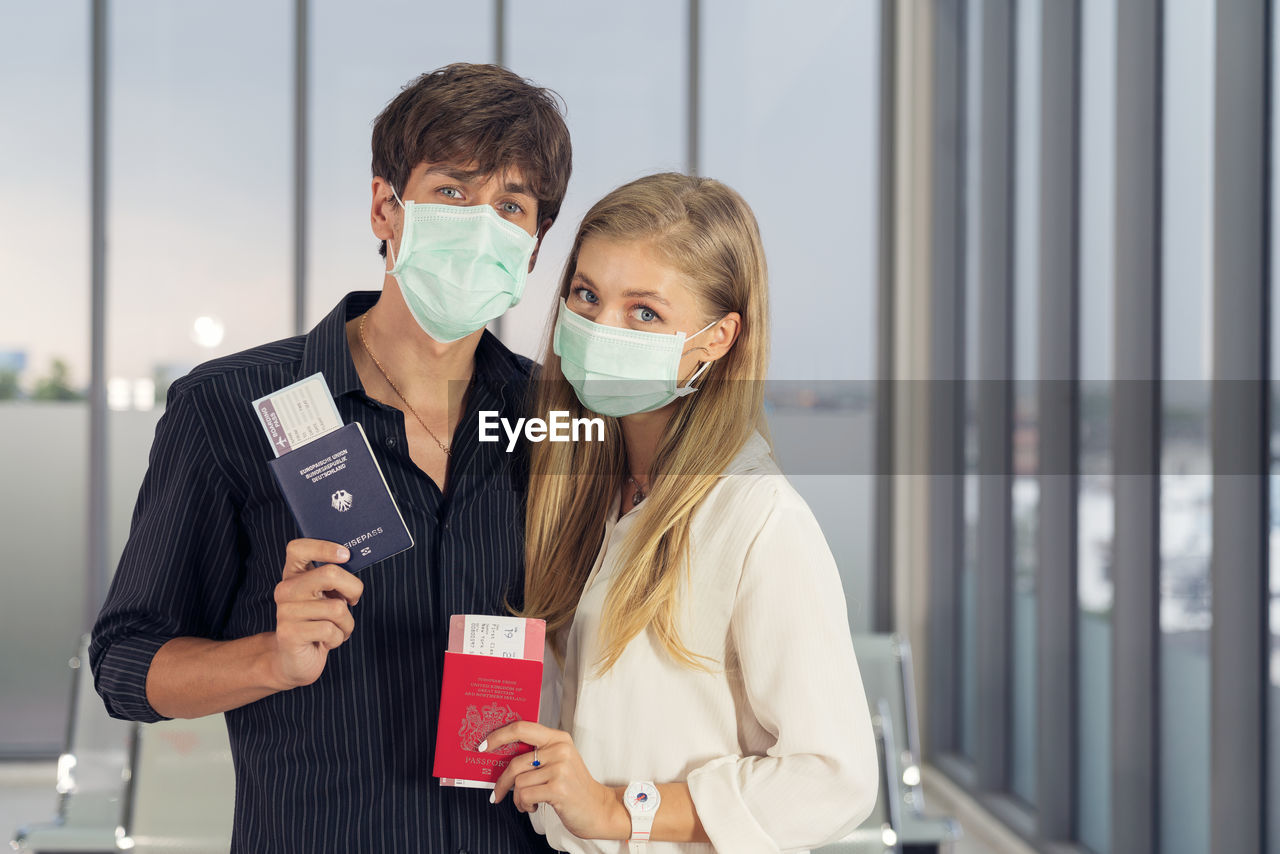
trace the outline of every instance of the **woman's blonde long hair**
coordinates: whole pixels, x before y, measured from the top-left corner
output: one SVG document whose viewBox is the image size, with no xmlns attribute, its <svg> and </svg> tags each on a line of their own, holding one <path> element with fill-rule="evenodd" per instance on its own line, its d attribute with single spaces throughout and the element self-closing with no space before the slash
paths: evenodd
<svg viewBox="0 0 1280 854">
<path fill-rule="evenodd" d="M 682 273 L 706 315 L 700 325 L 736 312 L 742 317 L 736 343 L 700 378 L 698 393 L 680 398 L 649 473 L 651 487 L 646 506 L 624 544 L 623 563 L 604 604 L 599 673 L 609 670 L 632 639 L 649 627 L 675 660 L 692 667 L 707 666 L 678 637 L 676 599 L 690 555 L 690 518 L 754 430 L 764 431 L 763 386 L 768 358 L 767 270 L 757 223 L 748 205 L 734 190 L 712 179 L 665 173 L 640 178 L 613 191 L 593 206 L 582 221 L 562 276 L 559 297 L 567 299 L 582 243 L 592 237 L 647 245 L 665 263 Z M 526 577 L 524 615 L 545 619 L 557 653 L 563 655 L 565 637 L 601 543 L 612 498 L 627 478 L 626 453 L 618 420 L 605 417 L 605 441 L 545 442 L 533 444 L 526 527 Z M 537 412 L 566 411 L 573 417 L 597 417 L 580 404 L 549 341 L 536 394 Z"/>
</svg>

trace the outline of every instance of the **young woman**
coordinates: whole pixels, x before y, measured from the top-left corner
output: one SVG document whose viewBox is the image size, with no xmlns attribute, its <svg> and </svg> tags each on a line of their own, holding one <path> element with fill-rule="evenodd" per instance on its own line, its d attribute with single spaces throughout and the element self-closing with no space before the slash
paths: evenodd
<svg viewBox="0 0 1280 854">
<path fill-rule="evenodd" d="M 606 416 L 606 441 L 534 444 L 527 522 L 525 615 L 545 619 L 561 674 L 559 711 L 544 690 L 543 723 L 518 722 L 490 734 L 487 750 L 520 740 L 537 749 L 514 758 L 494 790 L 495 803 L 510 793 L 555 848 L 571 852 L 621 852 L 631 850 L 749 852 L 806 849 L 840 838 L 869 813 L 876 796 L 876 753 L 836 566 L 812 513 L 779 472 L 761 432 L 768 345 L 766 267 L 756 221 L 740 195 L 715 180 L 661 173 L 615 189 L 587 212 L 562 279 L 553 335 L 537 397 L 539 411 L 568 410 L 572 417 Z"/>
</svg>

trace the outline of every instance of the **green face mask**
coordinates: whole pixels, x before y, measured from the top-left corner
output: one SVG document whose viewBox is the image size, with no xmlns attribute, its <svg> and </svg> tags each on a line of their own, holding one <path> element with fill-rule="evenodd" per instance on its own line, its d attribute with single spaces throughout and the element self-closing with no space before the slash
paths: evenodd
<svg viewBox="0 0 1280 854">
<path fill-rule="evenodd" d="M 705 362 L 683 387 L 679 387 L 678 370 L 686 342 L 715 325 L 714 321 L 687 338 L 683 332 L 673 334 L 655 333 L 597 324 L 571 311 L 562 298 L 553 338 L 553 350 L 560 358 L 562 371 L 584 407 L 599 414 L 616 417 L 655 410 L 698 390 L 690 384 L 712 364 Z"/>
<path fill-rule="evenodd" d="M 426 333 L 440 343 L 453 342 L 480 329 L 519 302 L 525 285 L 529 262 L 537 241 L 520 227 L 502 218 L 491 205 L 457 206 L 442 204 L 417 204 L 410 199 L 404 206 L 404 225 L 398 257 L 393 251 L 390 274 L 397 279 L 409 310 Z"/>
</svg>

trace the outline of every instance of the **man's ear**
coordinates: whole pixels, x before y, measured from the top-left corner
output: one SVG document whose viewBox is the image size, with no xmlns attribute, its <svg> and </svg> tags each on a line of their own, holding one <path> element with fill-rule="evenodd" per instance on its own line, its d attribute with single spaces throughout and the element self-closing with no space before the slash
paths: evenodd
<svg viewBox="0 0 1280 854">
<path fill-rule="evenodd" d="M 531 273 L 534 269 L 543 240 L 547 232 L 550 228 L 553 222 L 551 218 L 546 218 L 540 224 L 538 229 L 536 243 L 529 262 L 528 271 Z"/>
<path fill-rule="evenodd" d="M 392 192 L 391 183 L 380 177 L 375 177 L 372 182 L 371 227 L 375 236 L 381 240 L 390 241 L 394 236 L 393 222 L 395 209 L 397 205 Z"/>
</svg>

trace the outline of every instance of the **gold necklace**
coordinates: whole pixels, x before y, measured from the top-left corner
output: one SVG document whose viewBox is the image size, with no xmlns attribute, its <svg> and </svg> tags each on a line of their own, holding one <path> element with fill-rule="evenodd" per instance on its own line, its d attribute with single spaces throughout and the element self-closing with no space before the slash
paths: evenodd
<svg viewBox="0 0 1280 854">
<path fill-rule="evenodd" d="M 439 438 L 428 426 L 412 405 L 408 401 L 377 358 L 372 352 L 367 342 L 365 331 L 365 325 L 368 314 L 363 314 L 358 325 L 359 337 L 363 347 L 374 362 L 380 372 L 397 395 L 426 431 L 436 442 L 440 448 L 447 456 L 451 456 L 451 449 L 449 445 L 443 442 Z"/>
</svg>

